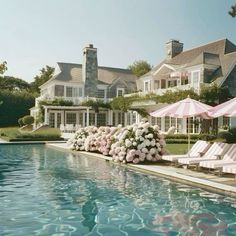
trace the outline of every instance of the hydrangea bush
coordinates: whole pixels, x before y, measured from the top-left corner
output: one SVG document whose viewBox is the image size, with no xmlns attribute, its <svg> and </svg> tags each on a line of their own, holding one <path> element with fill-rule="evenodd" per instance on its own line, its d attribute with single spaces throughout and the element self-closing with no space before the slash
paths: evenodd
<svg viewBox="0 0 236 236">
<path fill-rule="evenodd" d="M 98 128 L 94 126 L 87 126 L 89 127 L 80 128 L 77 130 L 75 134 L 72 138 L 68 140 L 68 144 L 69 144 L 71 149 L 79 151 L 84 151 L 86 146 L 85 143 L 88 137 L 89 137 L 96 133 Z"/>
<path fill-rule="evenodd" d="M 154 162 L 160 160 L 165 144 L 164 138 L 159 132 L 159 126 L 151 126 L 147 121 L 143 121 L 140 123 L 125 127 L 117 126 L 119 127 L 102 127 L 98 128 L 94 127 L 80 128 L 76 133 L 74 137 L 69 142 L 73 150 L 97 151 L 105 155 L 110 155 L 114 161 L 126 163 L 127 162 L 136 164 L 142 162 L 146 161 L 150 161 Z"/>
</svg>

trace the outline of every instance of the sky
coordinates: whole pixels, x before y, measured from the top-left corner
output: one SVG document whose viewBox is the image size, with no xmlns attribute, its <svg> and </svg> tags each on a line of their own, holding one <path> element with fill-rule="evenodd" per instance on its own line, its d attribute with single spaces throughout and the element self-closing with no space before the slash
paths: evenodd
<svg viewBox="0 0 236 236">
<path fill-rule="evenodd" d="M 82 63 L 82 49 L 91 42 L 98 50 L 98 65 L 103 66 L 125 68 L 136 60 L 146 60 L 152 65 L 156 65 L 165 58 L 165 43 L 170 39 L 176 39 L 184 43 L 184 50 L 219 39 L 226 38 L 236 44 L 236 18 L 227 15 L 231 5 L 236 4 L 236 0 L 40 0 L 36 1 L 28 0 L 0 0 L 1 11 L 0 16 L 0 62 L 7 61 L 8 69 L 5 74 L 23 79 L 31 83 L 34 77 L 40 73 L 40 69 L 47 65 L 55 67 L 57 62 Z"/>
</svg>

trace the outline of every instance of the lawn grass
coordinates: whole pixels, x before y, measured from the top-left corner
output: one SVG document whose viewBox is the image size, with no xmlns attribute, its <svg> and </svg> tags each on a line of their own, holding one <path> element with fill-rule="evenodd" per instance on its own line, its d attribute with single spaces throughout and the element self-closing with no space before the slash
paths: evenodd
<svg viewBox="0 0 236 236">
<path fill-rule="evenodd" d="M 168 153 L 173 154 L 186 154 L 188 151 L 188 144 L 186 143 L 182 144 L 184 143 L 180 144 L 167 144 L 166 147 L 166 151 L 167 149 Z M 191 143 L 190 148 L 192 145 Z"/>
<path fill-rule="evenodd" d="M 47 128 L 40 130 L 35 131 L 35 132 L 19 130 L 19 127 L 7 127 L 5 128 L 0 128 L 0 138 L 1 138 L 8 141 L 44 141 L 57 140 L 61 140 L 61 135 L 59 129 L 51 128 Z"/>
</svg>

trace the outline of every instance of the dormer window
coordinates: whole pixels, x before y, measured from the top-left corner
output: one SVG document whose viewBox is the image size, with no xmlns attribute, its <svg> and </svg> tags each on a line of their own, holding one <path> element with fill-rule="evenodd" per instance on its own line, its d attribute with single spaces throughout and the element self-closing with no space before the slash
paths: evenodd
<svg viewBox="0 0 236 236">
<path fill-rule="evenodd" d="M 97 92 L 97 98 L 105 98 L 105 90 L 103 89 L 98 89 Z"/>
<path fill-rule="evenodd" d="M 122 96 L 124 96 L 125 89 L 123 88 L 117 88 L 117 96 L 116 94 L 117 97 Z"/>
</svg>

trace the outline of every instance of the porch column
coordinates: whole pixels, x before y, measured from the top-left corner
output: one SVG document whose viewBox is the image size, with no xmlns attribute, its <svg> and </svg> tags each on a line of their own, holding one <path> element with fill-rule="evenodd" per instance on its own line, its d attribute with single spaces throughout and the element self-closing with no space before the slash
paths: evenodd
<svg viewBox="0 0 236 236">
<path fill-rule="evenodd" d="M 110 112 L 110 125 L 113 126 L 113 110 L 109 110 Z"/>
<path fill-rule="evenodd" d="M 85 127 L 85 116 L 86 118 L 85 113 L 83 110 L 82 114 L 83 118 L 83 122 L 82 126 Z"/>
<path fill-rule="evenodd" d="M 112 116 L 113 115 L 112 110 L 108 110 L 107 114 L 108 114 L 107 120 L 107 124 L 111 126 L 112 126 L 112 119 L 113 121 Z"/>
<path fill-rule="evenodd" d="M 127 112 L 125 112 L 124 115 L 124 125 L 126 128 L 127 124 Z"/>
<path fill-rule="evenodd" d="M 97 128 L 97 115 L 99 114 L 95 113 L 95 124 L 94 124 Z"/>
<path fill-rule="evenodd" d="M 168 88 L 168 80 L 165 80 L 165 88 Z"/>
<path fill-rule="evenodd" d="M 44 117 L 44 124 L 48 124 L 48 108 L 45 108 L 44 112 L 45 110 L 44 114 L 45 112 Z"/>
<path fill-rule="evenodd" d="M 86 126 L 89 126 L 89 107 L 87 107 L 86 112 Z"/>
<path fill-rule="evenodd" d="M 62 111 L 61 124 L 65 125 L 65 110 Z"/>
<path fill-rule="evenodd" d="M 162 132 L 165 132 L 165 117 L 161 117 L 161 127 L 159 127 Z"/>
</svg>

